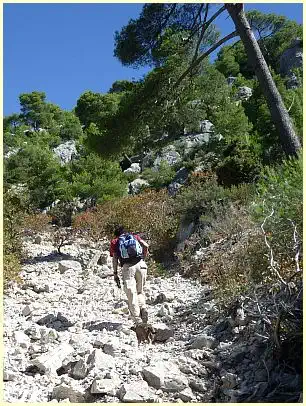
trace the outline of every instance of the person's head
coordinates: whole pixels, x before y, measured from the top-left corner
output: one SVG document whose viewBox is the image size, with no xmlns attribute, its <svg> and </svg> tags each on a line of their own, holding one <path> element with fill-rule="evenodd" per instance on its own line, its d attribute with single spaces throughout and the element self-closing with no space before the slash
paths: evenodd
<svg viewBox="0 0 306 406">
<path fill-rule="evenodd" d="M 115 236 L 118 237 L 126 232 L 124 227 L 121 225 L 120 225 L 116 227 L 114 231 Z"/>
</svg>

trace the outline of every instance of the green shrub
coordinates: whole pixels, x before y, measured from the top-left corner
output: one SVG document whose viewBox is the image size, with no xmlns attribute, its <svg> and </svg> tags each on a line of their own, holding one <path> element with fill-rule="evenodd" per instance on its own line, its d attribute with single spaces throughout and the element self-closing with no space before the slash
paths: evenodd
<svg viewBox="0 0 306 406">
<path fill-rule="evenodd" d="M 225 191 L 223 187 L 218 184 L 215 175 L 209 172 L 191 174 L 191 181 L 189 185 L 181 188 L 174 201 L 174 207 L 177 215 L 183 219 L 193 221 L 198 219 L 202 215 L 210 215 L 218 211 L 218 208 L 225 196 Z"/>
<path fill-rule="evenodd" d="M 217 167 L 216 171 L 218 178 L 218 182 L 224 186 L 228 186 L 237 185 L 243 183 L 249 183 L 254 182 L 255 178 L 259 175 L 261 167 L 259 160 L 257 156 L 251 149 L 241 145 L 237 144 L 233 144 L 228 147 L 228 151 L 224 151 L 224 158 Z"/>
<path fill-rule="evenodd" d="M 290 159 L 283 161 L 283 163 L 274 167 L 267 167 L 262 173 L 261 179 L 258 185 L 258 195 L 254 203 L 252 212 L 255 219 L 263 226 L 268 242 L 272 249 L 274 254 L 275 265 L 284 278 L 288 277 L 295 271 L 297 266 L 295 257 L 299 248 L 301 254 L 302 247 L 303 213 L 303 170 L 302 155 L 297 159 Z"/>
<path fill-rule="evenodd" d="M 85 234 L 96 241 L 106 236 L 111 239 L 114 238 L 114 230 L 117 225 L 122 224 L 126 229 L 130 231 L 144 234 L 146 239 L 150 242 L 150 251 L 156 258 L 165 257 L 172 252 L 173 246 L 178 225 L 177 219 L 174 216 L 172 205 L 172 200 L 168 195 L 166 190 L 157 191 L 151 190 L 135 196 L 129 196 L 99 205 L 94 209 L 78 215 L 74 217 L 73 227 L 84 235 Z"/>
<path fill-rule="evenodd" d="M 176 172 L 175 171 L 169 164 L 168 162 L 164 161 L 162 161 L 158 170 L 154 170 L 150 168 L 146 168 L 142 173 L 142 178 L 146 179 L 149 182 L 150 186 L 158 190 L 170 184 L 174 177 Z"/>
<path fill-rule="evenodd" d="M 254 285 L 272 286 L 278 284 L 281 280 L 298 282 L 302 277 L 301 266 L 302 246 L 302 156 L 297 159 L 290 159 L 273 168 L 267 168 L 262 172 L 260 180 L 256 188 L 252 185 L 241 185 L 224 190 L 223 204 L 217 206 L 218 210 L 213 210 L 213 204 L 207 214 L 202 214 L 197 232 L 190 238 L 185 251 L 179 255 L 182 269 L 192 275 L 199 276 L 215 288 L 215 293 L 222 303 L 230 303 L 236 296 L 251 290 Z M 196 262 L 193 258 L 195 249 L 206 246 L 204 257 Z M 188 209 L 196 207 L 202 213 L 204 205 L 196 204 L 198 198 L 196 194 L 194 200 L 189 204 Z M 213 203 L 220 194 L 218 187 L 215 191 L 215 196 L 209 203 Z M 209 201 L 199 186 L 198 195 Z M 187 195 L 191 199 L 191 188 L 184 197 L 188 203 Z M 296 257 L 299 250 L 299 258 Z"/>
<path fill-rule="evenodd" d="M 7 288 L 8 284 L 13 281 L 20 283 L 22 282 L 22 280 L 20 276 L 21 269 L 20 260 L 17 255 L 12 253 L 6 254 L 4 252 L 3 263 L 3 281 L 4 289 Z"/>
<path fill-rule="evenodd" d="M 4 288 L 11 280 L 19 281 L 21 280 L 19 276 L 20 270 L 20 261 L 24 254 L 23 252 L 21 236 L 24 219 L 24 210 L 22 206 L 22 203 L 18 197 L 10 191 L 4 191 L 3 204 L 4 209 L 3 216 L 3 236 L 4 241 L 3 252 L 4 256 L 3 267 L 3 274 Z"/>
</svg>

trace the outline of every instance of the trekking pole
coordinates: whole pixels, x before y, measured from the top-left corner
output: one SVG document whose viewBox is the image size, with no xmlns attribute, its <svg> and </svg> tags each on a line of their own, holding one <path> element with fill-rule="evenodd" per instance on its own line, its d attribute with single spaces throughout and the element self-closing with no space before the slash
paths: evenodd
<svg viewBox="0 0 306 406">
<path fill-rule="evenodd" d="M 118 275 L 116 275 L 115 274 L 114 279 L 117 285 L 117 286 L 121 291 L 121 283 L 120 279 Z"/>
<path fill-rule="evenodd" d="M 115 275 L 114 278 L 116 284 L 119 290 L 119 300 L 123 299 L 122 298 L 122 288 L 121 281 L 118 275 Z"/>
</svg>

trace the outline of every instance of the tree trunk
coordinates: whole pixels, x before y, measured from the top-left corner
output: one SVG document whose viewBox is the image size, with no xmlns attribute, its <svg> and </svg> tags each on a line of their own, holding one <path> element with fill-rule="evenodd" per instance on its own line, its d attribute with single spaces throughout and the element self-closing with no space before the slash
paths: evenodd
<svg viewBox="0 0 306 406">
<path fill-rule="evenodd" d="M 291 155 L 296 156 L 301 147 L 300 141 L 296 135 L 292 122 L 278 90 L 275 84 L 266 62 L 262 54 L 258 44 L 245 15 L 242 4 L 225 4 L 226 8 L 230 15 L 235 25 L 237 31 L 244 45 L 251 66 L 253 66 L 260 85 L 267 102 L 271 115 L 273 121 L 278 131 L 281 145 L 286 155 Z"/>
</svg>

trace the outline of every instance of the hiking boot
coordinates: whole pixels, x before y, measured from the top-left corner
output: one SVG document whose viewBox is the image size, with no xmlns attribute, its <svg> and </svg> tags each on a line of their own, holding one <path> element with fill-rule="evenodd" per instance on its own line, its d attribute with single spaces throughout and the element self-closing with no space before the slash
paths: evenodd
<svg viewBox="0 0 306 406">
<path fill-rule="evenodd" d="M 140 316 L 143 322 L 143 323 L 147 323 L 148 321 L 148 312 L 146 308 L 141 308 L 140 311 Z"/>
</svg>

